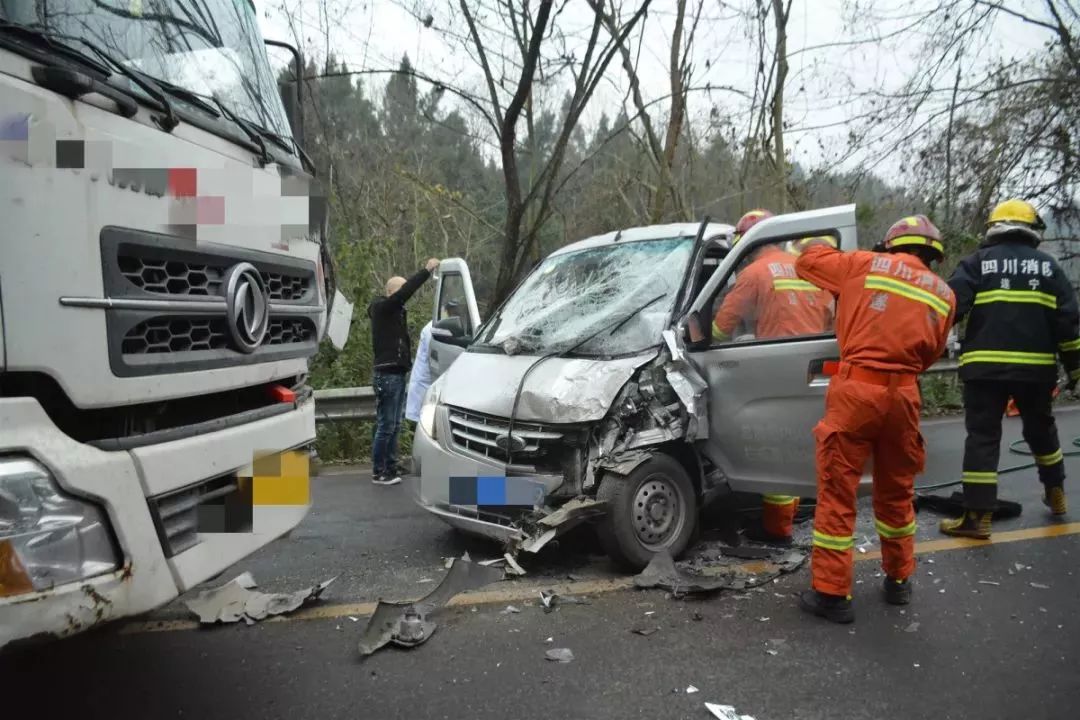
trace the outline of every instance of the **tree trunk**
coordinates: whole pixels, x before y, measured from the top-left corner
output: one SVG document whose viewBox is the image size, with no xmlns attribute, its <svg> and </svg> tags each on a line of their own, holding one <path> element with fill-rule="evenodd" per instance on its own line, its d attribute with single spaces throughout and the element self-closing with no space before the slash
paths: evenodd
<svg viewBox="0 0 1080 720">
<path fill-rule="evenodd" d="M 781 213 L 786 212 L 788 195 L 787 188 L 786 163 L 784 144 L 783 109 L 784 86 L 788 72 L 786 46 L 787 36 L 786 27 L 788 16 L 783 5 L 783 0 L 772 0 L 776 33 L 776 59 L 777 71 L 775 79 L 772 108 L 772 130 L 774 145 L 777 199 L 777 211 Z"/>
</svg>

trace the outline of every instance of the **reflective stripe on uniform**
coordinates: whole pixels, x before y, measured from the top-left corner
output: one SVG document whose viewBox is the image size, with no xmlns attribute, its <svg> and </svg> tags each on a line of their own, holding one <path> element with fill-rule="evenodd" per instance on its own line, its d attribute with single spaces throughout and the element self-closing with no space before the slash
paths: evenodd
<svg viewBox="0 0 1080 720">
<path fill-rule="evenodd" d="M 889 539 L 896 539 L 915 535 L 917 527 L 915 520 L 905 526 L 897 527 L 891 526 L 875 518 L 875 525 L 880 536 Z"/>
<path fill-rule="evenodd" d="M 800 291 L 819 291 L 818 287 L 807 281 L 798 279 L 788 279 L 778 278 L 773 280 L 773 289 L 779 291 L 783 290 Z"/>
<path fill-rule="evenodd" d="M 891 278 L 873 275 L 868 275 L 865 280 L 864 289 L 878 290 L 901 296 L 927 305 L 945 318 L 949 315 L 951 307 L 949 302 L 933 293 L 905 282 Z"/>
<path fill-rule="evenodd" d="M 712 326 L 712 331 L 714 339 L 724 340 L 729 339 L 730 336 L 720 328 L 714 319 Z"/>
<path fill-rule="evenodd" d="M 767 494 L 763 496 L 763 502 L 768 504 L 777 505 L 788 505 L 797 501 L 799 499 L 795 496 Z"/>
<path fill-rule="evenodd" d="M 1060 448 L 1052 453 L 1045 455 L 1035 455 L 1035 461 L 1038 466 L 1051 466 L 1063 461 L 1063 453 Z"/>
<path fill-rule="evenodd" d="M 1059 351 L 1064 352 L 1075 351 L 1080 350 L 1080 339 L 1075 339 L 1075 340 L 1064 342 L 1059 345 Z"/>
<path fill-rule="evenodd" d="M 967 351 L 960 356 L 960 366 L 972 363 L 991 363 L 1037 365 L 1056 365 L 1056 358 L 1054 353 L 1039 353 L 991 350 Z"/>
<path fill-rule="evenodd" d="M 994 290 L 977 292 L 973 304 L 978 305 L 1000 302 L 1037 304 L 1053 309 L 1057 308 L 1057 300 L 1054 295 L 1038 291 L 1026 290 L 998 289 Z"/>
<path fill-rule="evenodd" d="M 998 472 L 980 472 L 964 471 L 962 474 L 962 482 L 972 484 L 997 484 Z"/>
<path fill-rule="evenodd" d="M 825 549 L 833 550 L 841 552 L 852 550 L 854 546 L 854 536 L 832 536 L 813 530 L 813 545 Z"/>
</svg>

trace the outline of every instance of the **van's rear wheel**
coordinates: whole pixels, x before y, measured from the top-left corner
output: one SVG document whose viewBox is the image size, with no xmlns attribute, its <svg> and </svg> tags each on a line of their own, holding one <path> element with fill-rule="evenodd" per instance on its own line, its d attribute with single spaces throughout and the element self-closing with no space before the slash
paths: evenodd
<svg viewBox="0 0 1080 720">
<path fill-rule="evenodd" d="M 598 499 L 607 503 L 607 512 L 599 526 L 600 540 L 611 559 L 628 570 L 639 571 L 647 565 L 655 553 L 664 549 L 677 556 L 686 548 L 696 528 L 698 515 L 696 494 L 692 482 L 683 467 L 670 456 L 659 454 L 639 466 L 628 476 L 604 475 L 598 491 Z"/>
</svg>

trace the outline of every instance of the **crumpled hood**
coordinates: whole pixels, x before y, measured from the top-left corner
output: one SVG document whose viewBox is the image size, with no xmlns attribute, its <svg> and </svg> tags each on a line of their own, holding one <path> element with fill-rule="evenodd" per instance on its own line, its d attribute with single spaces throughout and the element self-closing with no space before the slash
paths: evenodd
<svg viewBox="0 0 1080 720">
<path fill-rule="evenodd" d="M 517 420 L 547 423 L 576 423 L 598 421 L 604 417 L 618 393 L 639 367 L 656 357 L 658 350 L 649 350 L 642 354 L 614 360 L 550 358 L 542 362 L 529 374 L 522 391 L 516 415 Z M 510 416 L 516 391 L 523 375 L 540 358 L 536 356 L 465 352 L 455 360 L 445 374 L 442 384 L 441 403 L 484 414 L 505 418 Z"/>
</svg>

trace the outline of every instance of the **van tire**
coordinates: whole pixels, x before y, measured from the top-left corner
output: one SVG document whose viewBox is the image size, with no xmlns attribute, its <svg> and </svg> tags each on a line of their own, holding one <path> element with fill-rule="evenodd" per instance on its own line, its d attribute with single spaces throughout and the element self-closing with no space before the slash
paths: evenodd
<svg viewBox="0 0 1080 720">
<path fill-rule="evenodd" d="M 600 541 L 610 558 L 618 565 L 630 571 L 639 572 L 647 566 L 656 552 L 666 548 L 675 558 L 684 551 L 695 533 L 698 519 L 698 504 L 696 491 L 688 474 L 679 462 L 666 454 L 657 454 L 637 467 L 627 476 L 604 474 L 596 497 L 607 505 L 607 511 L 597 527 Z M 657 530 L 656 542 L 648 543 L 652 530 Z"/>
</svg>

